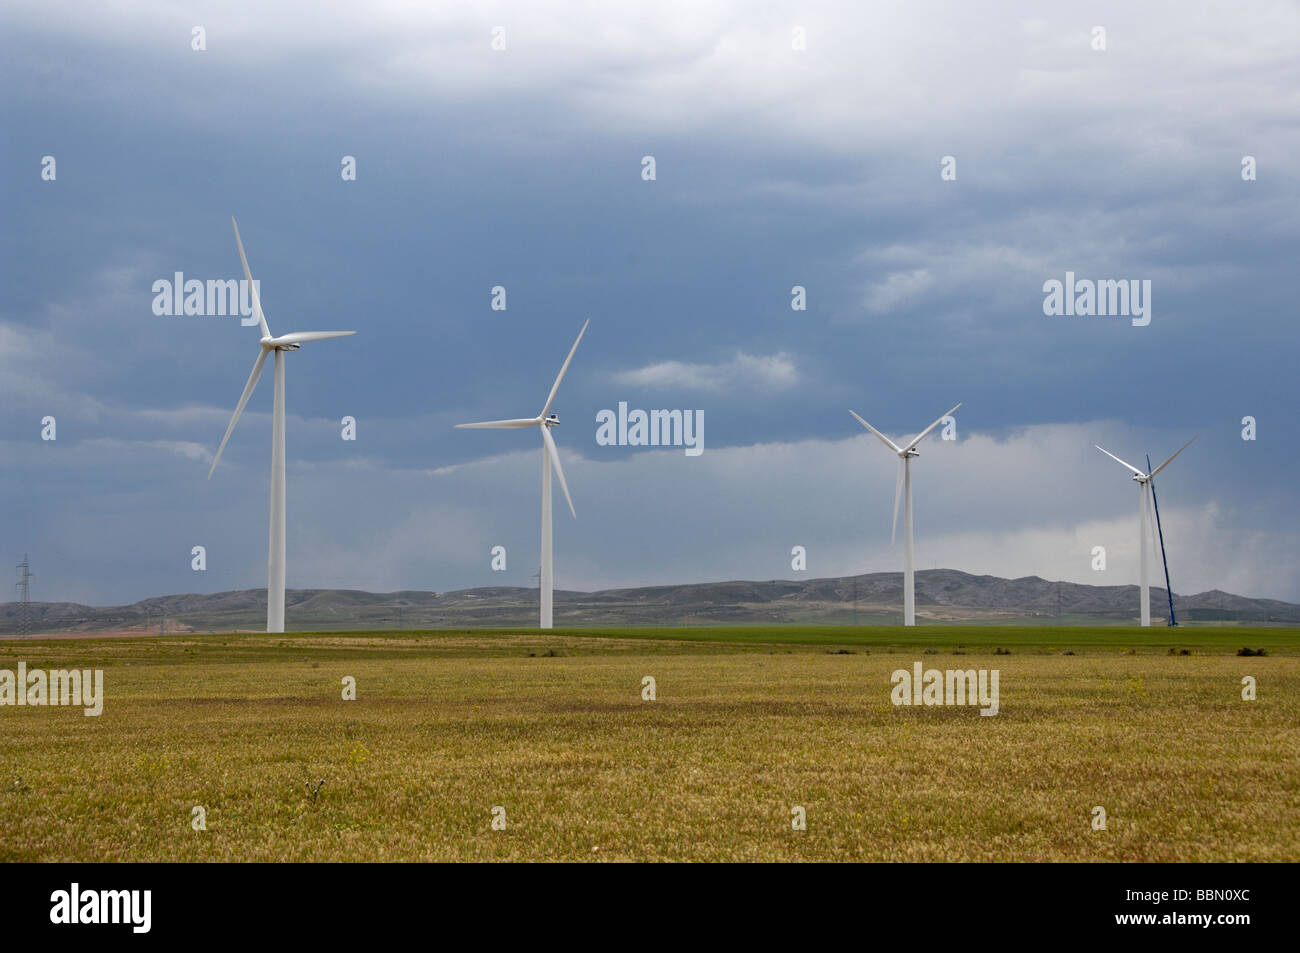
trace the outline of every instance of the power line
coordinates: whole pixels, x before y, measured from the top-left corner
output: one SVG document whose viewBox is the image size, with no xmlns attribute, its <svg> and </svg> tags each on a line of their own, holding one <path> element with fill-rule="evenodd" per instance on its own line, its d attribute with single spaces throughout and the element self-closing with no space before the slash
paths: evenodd
<svg viewBox="0 0 1300 953">
<path fill-rule="evenodd" d="M 28 556 L 25 552 L 23 561 L 16 568 L 21 570 L 19 581 L 15 585 L 19 592 L 19 633 L 24 634 L 30 634 L 31 629 L 30 606 L 30 591 L 29 580 L 34 576 L 29 570 Z"/>
</svg>

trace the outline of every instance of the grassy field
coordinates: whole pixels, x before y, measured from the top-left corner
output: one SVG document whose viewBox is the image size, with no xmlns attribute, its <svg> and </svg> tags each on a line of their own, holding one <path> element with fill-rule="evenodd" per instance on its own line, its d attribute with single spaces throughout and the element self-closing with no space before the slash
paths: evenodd
<svg viewBox="0 0 1300 953">
<path fill-rule="evenodd" d="M 69 708 L 0 707 L 0 860 L 1300 860 L 1300 630 L 1225 628 L 1154 629 L 932 626 L 911 629 L 784 626 L 716 629 L 337 633 L 0 642 L 0 668 L 103 668 L 106 699 L 98 719 Z M 985 718 L 971 707 L 894 707 L 889 674 L 916 661 L 927 667 L 1000 670 L 1000 714 Z M 1257 678 L 1258 699 L 1240 698 L 1244 675 Z M 356 678 L 357 701 L 341 700 L 343 676 Z M 1107 830 L 1091 829 L 1093 807 L 1105 807 Z M 190 828 L 195 805 L 206 809 L 206 831 Z M 642 701 L 641 682 L 655 677 L 657 700 Z M 807 830 L 791 829 L 795 806 L 806 811 Z M 492 830 L 493 807 L 505 808 L 505 830 Z M 1242 646 L 1266 649 L 1265 657 L 1236 657 Z"/>
</svg>

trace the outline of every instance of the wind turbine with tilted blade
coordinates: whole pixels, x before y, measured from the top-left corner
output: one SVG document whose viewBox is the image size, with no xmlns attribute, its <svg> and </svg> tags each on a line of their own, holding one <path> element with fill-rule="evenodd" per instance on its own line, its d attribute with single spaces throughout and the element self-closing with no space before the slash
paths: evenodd
<svg viewBox="0 0 1300 953">
<path fill-rule="evenodd" d="M 286 559 L 285 397 L 284 352 L 299 350 L 302 343 L 352 335 L 356 331 L 322 331 L 294 332 L 277 337 L 272 336 L 262 309 L 256 286 L 253 282 L 236 222 L 231 216 L 244 275 L 261 332 L 260 351 L 208 474 L 210 480 L 224 448 L 260 377 L 268 354 L 274 352 L 274 395 L 270 495 L 270 529 L 269 533 L 267 633 L 284 632 Z"/>
<path fill-rule="evenodd" d="M 1151 519 L 1151 498 L 1153 478 L 1196 439 L 1197 434 L 1157 468 L 1146 472 L 1124 461 L 1098 445 L 1093 446 L 1132 472 L 1132 479 L 1140 486 L 1139 513 L 1140 561 L 1140 626 L 1150 626 L 1149 581 L 1149 539 L 1153 531 Z"/>
</svg>

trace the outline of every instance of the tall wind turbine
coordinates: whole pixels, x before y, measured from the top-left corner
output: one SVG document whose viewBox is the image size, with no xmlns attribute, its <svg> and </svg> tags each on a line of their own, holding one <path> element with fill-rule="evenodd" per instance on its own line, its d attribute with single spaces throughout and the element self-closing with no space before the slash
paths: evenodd
<svg viewBox="0 0 1300 953">
<path fill-rule="evenodd" d="M 1157 468 L 1146 472 L 1124 461 L 1097 445 L 1093 445 L 1099 450 L 1131 471 L 1133 480 L 1140 486 L 1139 513 L 1140 561 L 1140 608 L 1141 626 L 1150 627 L 1149 582 L 1149 543 L 1153 530 L 1151 518 L 1152 479 L 1196 439 L 1197 434 Z"/>
<path fill-rule="evenodd" d="M 268 354 L 274 352 L 274 395 L 270 495 L 270 527 L 269 531 L 267 633 L 284 632 L 286 542 L 285 411 L 285 386 L 284 351 L 298 351 L 302 343 L 352 335 L 356 331 L 318 331 L 289 333 L 278 337 L 272 336 L 262 310 L 256 286 L 253 282 L 236 222 L 232 215 L 232 222 L 244 275 L 261 332 L 260 351 L 234 413 L 216 454 L 208 475 L 210 480 L 224 448 L 260 377 Z"/>
<path fill-rule="evenodd" d="M 891 545 L 896 537 L 900 494 L 905 495 L 906 500 L 904 521 L 905 527 L 904 552 L 904 625 L 915 626 L 914 595 L 914 556 L 911 482 L 910 477 L 910 459 L 920 455 L 915 447 L 947 417 L 954 413 L 962 404 L 960 403 L 936 420 L 904 447 L 900 447 L 873 427 L 853 411 L 849 411 L 853 417 L 897 455 L 899 462 L 894 505 L 893 528 L 891 532 Z"/>
<path fill-rule="evenodd" d="M 576 520 L 576 515 L 550 429 L 560 424 L 558 416 L 550 411 L 562 380 L 589 324 L 589 320 L 584 324 L 558 374 L 542 409 L 536 417 L 490 421 L 455 425 L 456 428 L 481 429 L 516 429 L 536 426 L 540 429 L 542 440 L 541 552 L 540 565 L 540 629 L 552 629 L 553 573 L 552 546 L 552 494 L 551 473 L 552 467 L 562 489 L 572 515 Z"/>
</svg>

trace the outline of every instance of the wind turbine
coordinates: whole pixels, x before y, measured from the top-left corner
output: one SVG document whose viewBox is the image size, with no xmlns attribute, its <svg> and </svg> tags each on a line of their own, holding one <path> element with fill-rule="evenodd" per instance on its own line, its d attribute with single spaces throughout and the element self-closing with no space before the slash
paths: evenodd
<svg viewBox="0 0 1300 953">
<path fill-rule="evenodd" d="M 1152 532 L 1151 507 L 1152 480 L 1161 471 L 1188 446 L 1197 439 L 1199 435 L 1192 438 L 1158 467 L 1146 472 L 1124 461 L 1098 445 L 1093 446 L 1131 471 L 1133 480 L 1140 486 L 1139 515 L 1140 557 L 1140 608 L 1141 626 L 1150 627 L 1149 582 L 1149 539 Z"/>
<path fill-rule="evenodd" d="M 298 351 L 302 343 L 352 335 L 356 331 L 317 331 L 289 333 L 278 337 L 272 336 L 260 304 L 259 294 L 251 276 L 236 221 L 232 215 L 232 222 L 244 275 L 261 332 L 260 351 L 208 474 L 210 480 L 224 448 L 260 377 L 268 354 L 274 352 L 274 395 L 270 495 L 270 527 L 269 531 L 267 633 L 284 632 L 286 541 L 285 415 L 285 388 L 284 351 Z"/>
<path fill-rule="evenodd" d="M 572 515 L 576 520 L 576 515 L 550 429 L 560 424 L 558 416 L 549 412 L 563 378 L 589 323 L 589 319 L 584 324 L 558 374 L 542 409 L 536 417 L 490 421 L 454 425 L 462 429 L 517 429 L 535 426 L 539 427 L 542 438 L 541 555 L 540 562 L 540 629 L 552 629 L 553 574 L 551 505 L 552 501 L 551 471 L 553 467 Z"/>
<path fill-rule="evenodd" d="M 853 417 L 898 456 L 899 462 L 894 505 L 893 528 L 891 532 L 891 545 L 896 537 L 900 494 L 904 494 L 906 499 L 904 522 L 905 526 L 904 553 L 904 626 L 915 626 L 914 595 L 914 557 L 911 483 L 910 478 L 910 459 L 920 455 L 915 447 L 947 417 L 962 406 L 961 402 L 936 420 L 904 447 L 900 447 L 873 427 L 853 411 L 849 411 Z"/>
</svg>

